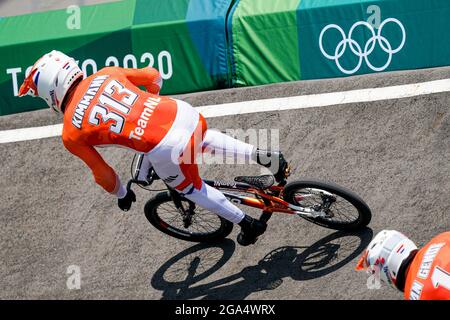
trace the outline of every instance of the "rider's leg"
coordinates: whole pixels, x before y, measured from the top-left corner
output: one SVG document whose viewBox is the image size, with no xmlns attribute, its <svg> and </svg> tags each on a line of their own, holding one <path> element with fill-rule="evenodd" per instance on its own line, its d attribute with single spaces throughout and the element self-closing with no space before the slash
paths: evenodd
<svg viewBox="0 0 450 320">
<path fill-rule="evenodd" d="M 257 237 L 265 232 L 266 228 L 266 224 L 245 214 L 245 213 L 233 204 L 218 190 L 206 184 L 200 177 L 198 172 L 198 168 L 196 164 L 183 164 L 175 165 L 170 161 L 163 162 L 153 161 L 153 168 L 160 178 L 168 185 L 179 192 L 186 198 L 192 201 L 201 207 L 215 213 L 228 220 L 241 226 L 241 232 L 238 236 L 237 242 L 245 246 L 255 243 Z"/>
<path fill-rule="evenodd" d="M 192 187 L 189 188 L 188 193 L 183 193 L 184 197 L 192 201 L 201 207 L 215 213 L 224 218 L 232 222 L 237 224 L 241 222 L 246 215 L 237 207 L 233 204 L 218 190 L 208 185 L 202 181 L 199 189 Z"/>
<path fill-rule="evenodd" d="M 272 172 L 274 176 L 276 181 L 279 182 L 285 181 L 289 173 L 289 164 L 285 159 L 281 151 L 276 151 L 264 150 L 257 148 L 252 155 L 252 159 L 261 165 L 267 168 Z"/>
<path fill-rule="evenodd" d="M 216 155 L 230 156 L 235 157 L 242 159 L 248 160 L 252 159 L 252 154 L 255 152 L 256 148 L 252 145 L 236 139 L 219 131 L 208 129 L 205 134 L 202 144 L 202 151 L 208 153 Z"/>
<path fill-rule="evenodd" d="M 251 159 L 259 164 L 268 168 L 274 175 L 277 182 L 283 181 L 286 177 L 286 171 L 288 167 L 288 164 L 283 155 L 280 151 L 274 151 L 264 150 L 257 148 L 252 145 L 236 139 L 218 131 L 207 129 L 202 146 L 202 151 L 214 154 L 221 154 L 225 156 L 232 156 L 247 160 Z"/>
<path fill-rule="evenodd" d="M 219 215 L 228 220 L 234 223 L 239 223 L 244 218 L 245 214 L 237 207 L 229 201 L 226 198 L 220 191 L 205 184 L 200 177 L 197 164 L 175 163 L 169 160 L 157 159 L 153 159 L 153 168 L 158 175 L 166 184 L 180 193 L 188 199 L 194 202 L 204 208 Z"/>
<path fill-rule="evenodd" d="M 208 129 L 204 135 L 202 146 L 202 151 L 214 154 L 221 154 L 225 156 L 232 156 L 247 160 L 251 159 L 261 165 L 269 168 L 274 175 L 277 181 L 282 181 L 285 176 L 285 171 L 288 165 L 287 161 L 284 159 L 283 154 L 279 151 L 274 151 L 262 150 L 251 145 L 215 130 Z M 147 181 L 147 174 L 152 166 L 149 157 L 146 153 L 145 155 L 139 155 L 137 165 L 139 170 L 134 178 L 143 182 Z"/>
<path fill-rule="evenodd" d="M 267 226 L 265 223 L 253 218 L 250 216 L 245 214 L 238 208 L 228 201 L 222 193 L 216 189 L 202 182 L 201 189 L 192 188 L 191 194 L 184 194 L 184 197 L 192 201 L 198 205 L 212 212 L 214 212 L 226 219 L 241 226 L 241 231 L 238 236 L 237 240 L 239 244 L 246 246 L 255 243 L 257 239 L 257 237 L 265 232 Z"/>
<path fill-rule="evenodd" d="M 238 241 L 243 245 L 247 245 L 255 242 L 256 238 L 265 231 L 266 224 L 250 217 L 246 215 L 237 207 L 225 198 L 225 197 L 220 191 L 205 184 L 200 177 L 196 161 L 196 157 L 201 151 L 207 128 L 205 119 L 193 108 L 186 103 L 177 100 L 180 115 L 177 114 L 177 118 L 172 126 L 171 130 L 158 145 L 147 154 L 148 159 L 152 164 L 155 171 L 162 180 L 169 186 L 173 188 L 201 207 L 213 212 L 230 221 L 240 225 L 244 234 Z"/>
</svg>

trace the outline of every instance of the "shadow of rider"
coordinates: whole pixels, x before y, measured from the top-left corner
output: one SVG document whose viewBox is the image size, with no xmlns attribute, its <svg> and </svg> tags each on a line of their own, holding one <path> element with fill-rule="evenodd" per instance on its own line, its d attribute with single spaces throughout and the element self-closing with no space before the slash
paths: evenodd
<svg viewBox="0 0 450 320">
<path fill-rule="evenodd" d="M 367 228 L 361 231 L 350 233 L 341 231 L 335 232 L 318 241 L 310 246 L 284 246 L 271 251 L 255 265 L 246 267 L 239 272 L 220 279 L 203 284 L 198 284 L 203 280 L 216 272 L 230 259 L 235 249 L 235 243 L 228 239 L 218 244 L 198 244 L 178 254 L 161 266 L 151 279 L 151 286 L 162 291 L 162 299 L 230 299 L 237 300 L 244 299 L 254 292 L 276 289 L 283 283 L 283 279 L 288 277 L 296 281 L 308 280 L 324 276 L 339 269 L 361 254 L 372 238 L 373 233 L 371 229 Z"/>
</svg>

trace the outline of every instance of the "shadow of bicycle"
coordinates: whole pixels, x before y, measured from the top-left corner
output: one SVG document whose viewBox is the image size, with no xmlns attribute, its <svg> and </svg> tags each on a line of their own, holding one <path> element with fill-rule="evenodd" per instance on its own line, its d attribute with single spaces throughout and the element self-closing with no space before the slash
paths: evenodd
<svg viewBox="0 0 450 320">
<path fill-rule="evenodd" d="M 203 281 L 223 267 L 232 256 L 235 250 L 235 243 L 228 239 L 218 244 L 198 244 L 181 252 L 162 265 L 153 276 L 151 280 L 151 287 L 162 291 L 162 299 L 230 299 L 237 300 L 244 299 L 254 292 L 268 290 L 274 290 L 282 284 L 284 278 L 290 278 L 296 281 L 302 281 L 322 277 L 339 269 L 360 255 L 372 239 L 373 233 L 371 229 L 367 228 L 361 231 L 351 233 L 339 231 L 331 234 L 309 246 L 284 246 L 271 251 L 255 265 L 244 268 L 239 272 L 220 279 L 207 282 Z"/>
</svg>

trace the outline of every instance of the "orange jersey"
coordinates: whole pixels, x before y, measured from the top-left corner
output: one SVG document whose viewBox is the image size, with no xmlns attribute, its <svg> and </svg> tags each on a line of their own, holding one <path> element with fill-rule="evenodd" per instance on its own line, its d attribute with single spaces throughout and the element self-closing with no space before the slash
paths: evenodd
<svg viewBox="0 0 450 320">
<path fill-rule="evenodd" d="M 160 73 L 154 68 L 132 69 L 127 69 L 116 67 L 107 67 L 81 81 L 66 106 L 64 113 L 64 118 L 62 139 L 65 147 L 72 153 L 82 159 L 91 169 L 97 183 L 110 193 L 116 193 L 120 185 L 119 180 L 113 169 L 104 160 L 93 146 L 117 145 L 130 148 L 139 152 L 146 153 L 153 149 L 165 136 L 174 122 L 177 112 L 177 105 L 175 101 L 167 97 L 158 96 L 161 83 Z M 138 86 L 144 86 L 148 91 L 139 90 Z"/>
<path fill-rule="evenodd" d="M 450 300 L 450 232 L 445 232 L 435 237 L 421 249 L 418 252 L 414 258 L 407 272 L 404 294 L 405 299 L 412 300 Z"/>
</svg>

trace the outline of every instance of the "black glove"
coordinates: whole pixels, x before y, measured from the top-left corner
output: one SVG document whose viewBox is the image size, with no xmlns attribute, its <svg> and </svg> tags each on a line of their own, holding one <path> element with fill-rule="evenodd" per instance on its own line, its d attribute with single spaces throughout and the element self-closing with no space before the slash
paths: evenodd
<svg viewBox="0 0 450 320">
<path fill-rule="evenodd" d="M 125 197 L 121 199 L 118 199 L 118 205 L 120 209 L 124 211 L 128 211 L 130 208 L 132 204 L 132 202 L 136 202 L 136 197 L 134 192 L 130 189 L 129 188 Z"/>
</svg>

